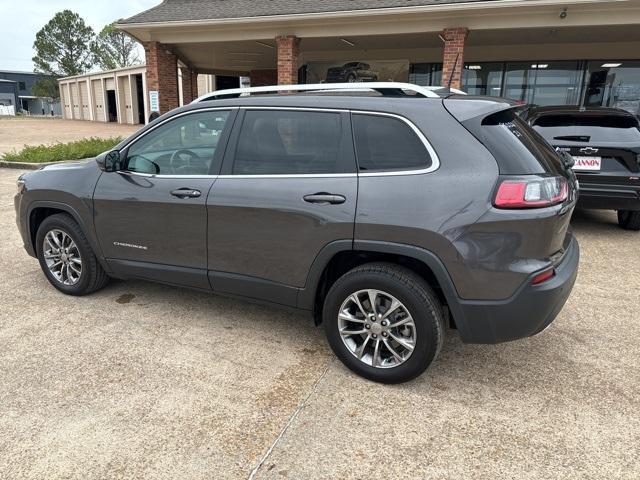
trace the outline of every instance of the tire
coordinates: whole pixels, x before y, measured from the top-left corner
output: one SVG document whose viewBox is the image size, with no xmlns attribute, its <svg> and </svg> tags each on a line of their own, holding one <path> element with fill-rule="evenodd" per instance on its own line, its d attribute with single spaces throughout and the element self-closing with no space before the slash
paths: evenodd
<svg viewBox="0 0 640 480">
<path fill-rule="evenodd" d="M 436 358 L 443 344 L 445 325 L 442 306 L 430 286 L 419 276 L 410 270 L 392 263 L 369 263 L 352 269 L 335 282 L 325 298 L 323 310 L 323 322 L 328 341 L 336 356 L 350 369 L 359 375 L 373 381 L 389 384 L 406 382 L 422 374 Z M 372 319 L 367 290 L 379 291 L 374 301 L 378 315 L 377 320 L 367 323 L 366 318 Z M 392 326 L 407 319 L 409 314 L 414 321 L 396 329 Z M 390 345 L 396 353 L 404 349 L 403 361 L 392 355 Z M 382 330 L 385 314 L 391 320 L 386 332 Z M 390 314 L 393 297 L 401 304 Z M 341 329 L 359 334 L 348 336 L 341 334 Z M 403 343 L 414 343 L 411 351 L 403 347 Z M 355 323 L 344 319 L 358 317 Z M 367 351 L 360 360 L 357 355 L 363 351 Z M 369 338 L 366 347 L 362 348 L 365 338 Z M 374 341 L 379 345 L 377 356 Z M 395 338 L 400 338 L 402 343 L 396 343 Z M 359 306 L 354 300 L 358 296 Z M 368 329 L 358 333 L 363 327 Z"/>
<path fill-rule="evenodd" d="M 348 75 L 346 79 L 347 83 L 357 83 L 358 81 L 357 76 L 354 74 L 352 73 Z"/>
<path fill-rule="evenodd" d="M 102 288 L 108 283 L 109 278 L 97 259 L 78 223 L 67 214 L 57 214 L 46 218 L 39 227 L 36 236 L 36 253 L 41 267 L 45 275 L 51 284 L 61 292 L 69 295 L 78 296 L 86 295 Z M 58 254 L 59 250 L 50 250 L 52 244 L 44 238 L 51 232 L 55 232 L 57 239 L 64 238 L 65 244 L 71 245 L 63 235 L 67 235 L 75 245 L 63 263 L 70 263 L 65 277 L 61 272 L 62 278 L 58 278 L 46 261 L 56 262 L 61 258 Z M 58 256 L 52 259 L 45 258 L 45 253 Z M 74 262 L 79 258 L 81 262 L 80 266 Z M 74 268 L 80 268 L 80 273 L 76 274 Z M 72 284 L 70 279 L 77 277 L 76 281 Z M 69 281 L 65 284 L 65 279 Z"/>
<path fill-rule="evenodd" d="M 636 231 L 640 231 L 640 211 L 621 210 L 617 212 L 618 214 L 618 222 L 620 227 L 626 230 Z"/>
</svg>

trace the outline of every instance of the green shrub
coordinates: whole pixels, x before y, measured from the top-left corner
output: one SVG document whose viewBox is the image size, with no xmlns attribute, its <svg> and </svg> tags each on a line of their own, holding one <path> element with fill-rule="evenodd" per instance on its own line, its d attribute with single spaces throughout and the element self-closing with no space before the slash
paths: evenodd
<svg viewBox="0 0 640 480">
<path fill-rule="evenodd" d="M 23 162 L 38 163 L 55 162 L 67 160 L 75 160 L 93 157 L 112 148 L 123 140 L 121 137 L 117 137 L 104 139 L 102 138 L 93 137 L 68 143 L 59 143 L 51 145 L 25 146 L 22 150 L 10 152 L 5 154 L 3 160 L 15 162 Z"/>
</svg>

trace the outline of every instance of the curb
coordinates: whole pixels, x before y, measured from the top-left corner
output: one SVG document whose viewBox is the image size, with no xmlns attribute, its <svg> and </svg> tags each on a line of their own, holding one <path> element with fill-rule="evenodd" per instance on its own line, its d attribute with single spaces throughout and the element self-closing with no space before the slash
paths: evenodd
<svg viewBox="0 0 640 480">
<path fill-rule="evenodd" d="M 20 169 L 31 170 L 37 170 L 45 166 L 54 165 L 62 163 L 74 162 L 78 162 L 91 159 L 89 158 L 84 158 L 86 159 L 68 160 L 53 162 L 38 163 L 28 162 L 14 162 L 10 161 L 0 160 L 0 168 Z"/>
</svg>

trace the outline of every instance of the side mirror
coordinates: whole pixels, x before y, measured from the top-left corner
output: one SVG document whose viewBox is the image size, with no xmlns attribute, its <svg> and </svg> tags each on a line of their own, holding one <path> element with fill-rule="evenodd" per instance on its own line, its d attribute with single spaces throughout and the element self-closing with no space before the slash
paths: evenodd
<svg viewBox="0 0 640 480">
<path fill-rule="evenodd" d="M 114 151 L 105 152 L 101 154 L 96 157 L 96 161 L 100 169 L 105 172 L 111 172 L 118 171 L 121 167 L 120 163 L 121 159 L 120 152 L 116 150 L 112 150 Z"/>
</svg>

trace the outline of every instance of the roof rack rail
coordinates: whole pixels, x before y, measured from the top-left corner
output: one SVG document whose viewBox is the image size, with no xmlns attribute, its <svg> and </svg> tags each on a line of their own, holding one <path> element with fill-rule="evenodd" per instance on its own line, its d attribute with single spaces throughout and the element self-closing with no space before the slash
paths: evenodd
<svg viewBox="0 0 640 480">
<path fill-rule="evenodd" d="M 408 83 L 394 82 L 368 82 L 364 83 L 333 83 L 313 84 L 291 85 L 280 85 L 242 88 L 214 91 L 201 96 L 191 103 L 198 103 L 204 101 L 220 98 L 234 98 L 259 93 L 297 92 L 308 91 L 323 91 L 327 92 L 336 91 L 341 91 L 345 92 L 352 91 L 375 91 L 380 93 L 384 96 L 406 96 L 406 92 L 414 92 L 417 96 L 431 98 L 441 98 L 435 90 L 442 89 L 456 93 L 465 93 L 458 90 L 441 87 L 424 87 Z"/>
</svg>

